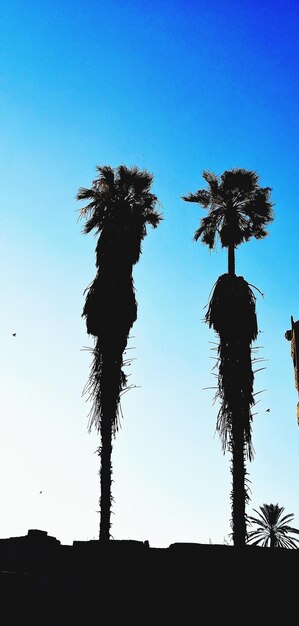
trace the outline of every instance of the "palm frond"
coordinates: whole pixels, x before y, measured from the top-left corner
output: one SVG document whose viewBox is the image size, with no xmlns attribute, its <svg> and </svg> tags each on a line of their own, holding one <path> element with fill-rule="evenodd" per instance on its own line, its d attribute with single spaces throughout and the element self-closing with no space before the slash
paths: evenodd
<svg viewBox="0 0 299 626">
<path fill-rule="evenodd" d="M 182 196 L 182 199 L 188 202 L 194 202 L 199 204 L 203 207 L 206 208 L 209 206 L 210 202 L 210 195 L 208 191 L 203 189 L 200 189 L 202 190 L 198 190 L 195 194 L 190 193 L 186 196 Z"/>
<path fill-rule="evenodd" d="M 78 200 L 93 199 L 95 195 L 95 191 L 92 189 L 85 188 L 81 187 L 82 188 L 79 188 L 76 198 Z"/>
<path fill-rule="evenodd" d="M 219 180 L 217 176 L 212 172 L 207 170 L 202 171 L 202 176 L 209 186 L 210 192 L 212 195 L 217 196 L 219 193 Z"/>
</svg>

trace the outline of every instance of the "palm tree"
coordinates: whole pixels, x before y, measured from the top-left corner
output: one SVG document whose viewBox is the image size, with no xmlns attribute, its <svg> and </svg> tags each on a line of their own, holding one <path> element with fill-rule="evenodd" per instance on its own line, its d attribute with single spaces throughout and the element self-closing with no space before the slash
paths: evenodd
<svg viewBox="0 0 299 626">
<path fill-rule="evenodd" d="M 223 451 L 230 451 L 232 455 L 231 469 L 232 477 L 232 516 L 231 523 L 234 546 L 244 546 L 246 539 L 246 505 L 249 499 L 247 482 L 246 459 L 252 460 L 254 454 L 251 431 L 252 414 L 251 408 L 254 404 L 253 384 L 254 378 L 251 356 L 251 344 L 256 339 L 258 332 L 255 306 L 256 298 L 250 286 L 243 277 L 235 275 L 235 250 L 238 245 L 252 237 L 260 239 L 268 235 L 264 227 L 273 220 L 273 205 L 270 201 L 271 188 L 259 186 L 259 177 L 254 171 L 234 168 L 226 171 L 219 177 L 212 172 L 204 171 L 203 176 L 209 187 L 182 197 L 185 201 L 198 203 L 208 211 L 208 216 L 201 219 L 200 226 L 196 231 L 194 237 L 195 241 L 200 240 L 214 250 L 218 236 L 222 247 L 228 248 L 228 272 L 218 278 L 210 299 L 205 320 L 219 336 L 218 357 L 218 389 L 216 395 L 220 402 L 216 428 L 220 435 Z"/>
<path fill-rule="evenodd" d="M 93 403 L 89 416 L 89 430 L 94 425 L 101 438 L 101 445 L 98 450 L 100 458 L 100 527 L 99 538 L 103 541 L 109 541 L 111 521 L 112 441 L 119 426 L 120 398 L 122 393 L 128 389 L 127 377 L 122 368 L 130 363 L 124 357 L 130 331 L 137 317 L 137 304 L 132 273 L 133 267 L 140 259 L 142 241 L 146 235 L 146 224 L 156 228 L 162 218 L 155 208 L 158 202 L 157 197 L 150 191 L 154 176 L 146 170 L 140 170 L 136 167 L 128 168 L 122 165 L 115 169 L 105 165 L 97 168 L 98 174 L 90 189 L 80 188 L 76 199 L 90 201 L 80 212 L 80 216 L 87 219 L 83 231 L 86 235 L 93 230 L 99 235 L 96 247 L 96 265 L 97 271 L 94 281 L 86 288 L 87 293 L 82 315 L 86 320 L 87 333 L 95 337 L 92 365 L 89 378 L 85 389 Z"/>
<path fill-rule="evenodd" d="M 247 543 L 254 545 L 262 545 L 262 547 L 279 548 L 298 548 L 299 539 L 296 537 L 290 537 L 290 533 L 299 535 L 299 530 L 288 525 L 294 518 L 294 514 L 288 514 L 282 517 L 282 514 L 285 509 L 274 504 L 264 504 L 258 508 L 261 510 L 252 509 L 259 517 L 248 516 L 249 523 L 255 525 L 256 529 L 248 532 Z"/>
</svg>

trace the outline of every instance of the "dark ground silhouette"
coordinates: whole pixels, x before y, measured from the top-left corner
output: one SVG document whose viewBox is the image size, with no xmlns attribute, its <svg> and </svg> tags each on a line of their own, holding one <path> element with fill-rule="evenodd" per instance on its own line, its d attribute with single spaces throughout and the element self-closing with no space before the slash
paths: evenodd
<svg viewBox="0 0 299 626">
<path fill-rule="evenodd" d="M 213 624 L 224 621 L 234 624 L 275 620 L 284 619 L 295 614 L 297 602 L 297 568 L 299 564 L 299 550 L 263 548 L 248 546 L 242 548 L 226 545 L 175 543 L 166 548 L 149 547 L 148 542 L 112 540 L 106 545 L 97 540 L 87 541 L 74 541 L 72 546 L 63 545 L 56 539 L 39 530 L 30 530 L 26 536 L 0 540 L 1 612 L 5 617 L 4 624 L 34 624 L 59 626 L 76 623 L 125 624 Z"/>
</svg>

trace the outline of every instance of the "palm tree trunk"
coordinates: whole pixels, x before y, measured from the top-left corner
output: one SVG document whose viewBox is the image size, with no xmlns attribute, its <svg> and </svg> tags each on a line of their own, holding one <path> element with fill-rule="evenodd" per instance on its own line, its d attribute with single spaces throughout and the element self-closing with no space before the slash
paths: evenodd
<svg viewBox="0 0 299 626">
<path fill-rule="evenodd" d="M 270 548 L 275 548 L 276 546 L 276 539 L 275 532 L 272 528 L 270 531 Z"/>
<path fill-rule="evenodd" d="M 101 418 L 100 425 L 101 445 L 99 449 L 99 453 L 101 461 L 100 476 L 100 485 L 101 489 L 100 502 L 100 528 L 99 539 L 104 542 L 110 541 L 111 514 L 112 494 L 111 495 L 112 472 L 112 443 L 113 435 L 116 426 L 122 376 L 121 359 L 103 357 L 103 364 L 101 376 Z"/>
<path fill-rule="evenodd" d="M 230 244 L 228 247 L 228 274 L 231 275 L 235 275 L 235 248 L 234 244 Z"/>
<path fill-rule="evenodd" d="M 111 462 L 112 452 L 112 435 L 111 420 L 108 420 L 108 424 L 104 424 L 105 420 L 103 418 L 101 426 L 101 447 L 98 449 L 101 461 L 100 476 L 101 495 L 100 496 L 100 528 L 99 537 L 100 541 L 107 542 L 110 540 L 111 512 L 111 501 L 112 497 L 111 492 L 111 486 L 112 466 Z"/>
<path fill-rule="evenodd" d="M 233 543 L 235 547 L 243 547 L 246 543 L 246 514 L 245 507 L 248 496 L 245 485 L 246 469 L 245 462 L 244 435 L 243 426 L 240 422 L 240 415 L 232 415 L 232 430 L 231 437 L 232 459 L 231 467 L 232 479 L 232 490 L 231 494 L 232 508 L 232 517 Z"/>
</svg>

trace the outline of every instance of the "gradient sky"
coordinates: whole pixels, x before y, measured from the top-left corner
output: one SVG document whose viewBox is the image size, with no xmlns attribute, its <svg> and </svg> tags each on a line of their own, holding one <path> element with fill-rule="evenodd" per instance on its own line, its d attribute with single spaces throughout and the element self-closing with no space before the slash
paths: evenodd
<svg viewBox="0 0 299 626">
<path fill-rule="evenodd" d="M 81 317 L 85 289 L 95 275 L 95 237 L 83 234 L 75 197 L 80 186 L 90 186 L 96 175 L 96 165 L 136 165 L 152 172 L 164 219 L 156 230 L 149 228 L 134 276 L 139 313 L 130 338 L 130 383 L 137 386 L 125 395 L 122 402 L 123 419 L 113 447 L 113 497 L 112 535 L 116 539 L 149 540 L 150 546 L 165 547 L 174 542 L 224 543 L 230 531 L 230 454 L 223 454 L 215 427 L 219 405 L 213 402 L 215 380 L 211 348 L 216 337 L 203 322 L 206 304 L 217 277 L 227 270 L 226 252 L 219 247 L 214 253 L 192 239 L 204 211 L 198 206 L 183 202 L 181 196 L 204 186 L 202 171 L 207 168 L 218 174 L 235 166 L 257 171 L 262 185 L 271 187 L 276 217 L 265 240 L 252 240 L 237 249 L 236 272 L 263 293 L 256 291 L 260 354 L 267 368 L 255 375 L 255 392 L 261 391 L 253 424 L 254 460 L 247 465 L 251 491 L 247 513 L 265 503 L 277 503 L 295 516 L 293 525 L 299 527 L 299 430 L 296 417 L 297 394 L 289 344 L 283 335 L 290 326 L 290 315 L 299 320 L 298 278 L 299 186 L 298 118 L 299 90 L 299 5 L 295 0 L 162 0 L 80 0 L 0 0 L 1 85 L 1 239 L 0 306 L 1 429 L 0 446 L 1 504 L 0 537 L 24 535 L 32 528 L 44 530 L 65 544 L 98 537 L 99 517 L 98 435 L 87 431 L 89 404 L 82 391 L 89 375 L 90 355 L 84 348 L 93 345 Z"/>
</svg>

